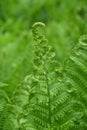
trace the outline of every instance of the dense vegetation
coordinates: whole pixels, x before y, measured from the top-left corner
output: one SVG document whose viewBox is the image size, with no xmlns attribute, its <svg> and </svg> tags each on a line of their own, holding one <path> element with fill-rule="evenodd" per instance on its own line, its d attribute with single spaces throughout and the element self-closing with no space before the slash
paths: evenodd
<svg viewBox="0 0 87 130">
<path fill-rule="evenodd" d="M 87 0 L 74 0 L 73 1 L 67 0 L 50 0 L 49 2 L 46 0 L 17 0 L 13 1 L 9 0 L 0 1 L 0 130 L 80 130 L 87 130 L 87 34 Z"/>
</svg>

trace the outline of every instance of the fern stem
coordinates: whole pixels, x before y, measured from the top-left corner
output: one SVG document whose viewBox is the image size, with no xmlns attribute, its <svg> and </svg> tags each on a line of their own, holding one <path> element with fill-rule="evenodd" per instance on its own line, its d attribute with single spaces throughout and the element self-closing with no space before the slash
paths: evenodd
<svg viewBox="0 0 87 130">
<path fill-rule="evenodd" d="M 51 130 L 51 100 L 50 93 L 49 84 L 47 72 L 47 68 L 46 71 L 46 84 L 47 88 L 48 100 L 48 106 L 49 110 L 48 108 L 49 111 L 48 116 L 49 114 L 48 120 L 49 118 L 49 129 Z"/>
</svg>

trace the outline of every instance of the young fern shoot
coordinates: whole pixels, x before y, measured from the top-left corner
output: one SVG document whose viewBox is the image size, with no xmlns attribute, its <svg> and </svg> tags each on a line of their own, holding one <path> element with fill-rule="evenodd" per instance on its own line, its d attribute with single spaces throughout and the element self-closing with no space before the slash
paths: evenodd
<svg viewBox="0 0 87 130">
<path fill-rule="evenodd" d="M 45 87 L 45 88 L 47 91 L 48 100 L 47 98 L 48 112 L 48 119 L 49 123 L 48 123 L 49 125 L 48 126 L 50 130 L 51 130 L 51 122 L 52 124 L 51 119 L 51 95 L 50 90 L 49 86 L 50 88 L 51 79 L 49 75 L 50 75 L 51 71 L 50 72 L 50 67 L 51 61 L 55 55 L 55 53 L 53 52 L 51 47 L 49 46 L 48 45 L 47 39 L 46 39 L 44 35 L 40 34 L 39 29 L 40 26 L 45 27 L 45 25 L 43 23 L 39 22 L 37 23 L 35 23 L 32 27 L 33 36 L 35 41 L 36 41 L 35 46 L 35 51 L 34 66 L 35 77 L 36 79 L 39 75 L 38 84 L 39 82 L 38 87 L 40 84 L 40 86 Z M 43 88 L 41 88 L 41 91 L 43 91 Z M 41 86 L 41 81 L 43 83 Z M 44 86 L 43 85 L 44 83 Z"/>
</svg>

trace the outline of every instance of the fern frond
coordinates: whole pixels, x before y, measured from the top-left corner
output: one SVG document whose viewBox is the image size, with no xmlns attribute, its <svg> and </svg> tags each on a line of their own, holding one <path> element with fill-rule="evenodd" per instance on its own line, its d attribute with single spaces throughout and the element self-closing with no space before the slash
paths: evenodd
<svg viewBox="0 0 87 130">
<path fill-rule="evenodd" d="M 68 61 L 67 60 L 67 64 L 65 70 L 65 79 L 67 83 L 67 90 L 69 94 L 70 92 L 70 96 L 71 94 L 73 101 L 72 99 L 73 103 L 73 109 L 76 113 L 76 111 L 78 112 L 80 112 L 78 113 L 82 115 L 78 117 L 77 125 L 74 126 L 79 127 L 78 129 L 83 127 L 85 129 L 87 127 L 86 124 L 84 125 L 81 124 L 81 118 L 83 118 L 85 115 L 85 119 L 86 121 L 87 119 L 86 113 L 87 105 L 87 37 L 86 35 L 81 37 L 78 44 L 77 45 L 73 50 L 71 55 Z"/>
<path fill-rule="evenodd" d="M 58 77 L 57 79 L 58 73 L 56 72 L 57 68 L 57 62 L 55 59 L 55 54 L 52 48 L 48 45 L 47 40 L 44 35 L 40 34 L 39 26 L 44 26 L 44 24 L 43 24 L 39 22 L 39 23 L 33 25 L 32 28 L 33 35 L 36 42 L 34 46 L 35 46 L 35 50 L 34 52 L 35 54 L 33 64 L 34 71 L 33 74 L 33 79 L 30 86 L 31 86 L 31 91 L 33 87 L 34 88 L 36 97 L 35 95 L 34 99 L 38 98 L 32 109 L 30 113 L 34 127 L 38 130 L 40 129 L 45 130 L 45 129 L 54 130 L 54 128 L 59 129 L 60 126 L 62 129 L 62 124 L 63 123 L 70 122 L 71 118 L 68 118 L 67 121 L 64 120 L 67 114 L 70 114 L 69 110 L 72 104 L 67 102 L 70 101 L 70 97 L 68 93 L 65 90 L 64 83 L 60 81 L 60 83 Z M 60 121 L 63 122 L 61 124 Z M 58 126 L 58 127 L 55 126 L 59 125 Z"/>
</svg>

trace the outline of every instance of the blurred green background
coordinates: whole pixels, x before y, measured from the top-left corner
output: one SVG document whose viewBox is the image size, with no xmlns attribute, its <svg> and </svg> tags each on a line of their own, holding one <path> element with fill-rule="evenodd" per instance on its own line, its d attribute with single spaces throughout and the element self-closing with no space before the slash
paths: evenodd
<svg viewBox="0 0 87 130">
<path fill-rule="evenodd" d="M 3 82 L 9 84 L 10 90 L 12 90 L 16 88 L 23 80 L 25 76 L 29 74 L 32 70 L 32 62 L 31 64 L 33 57 L 33 43 L 34 43 L 32 35 L 31 28 L 32 24 L 39 21 L 45 23 L 46 25 L 46 36 L 48 39 L 49 43 L 54 49 L 56 53 L 56 57 L 59 63 L 59 66 L 62 66 L 65 60 L 71 52 L 71 48 L 78 42 L 78 38 L 82 35 L 87 33 L 87 0 L 36 0 L 1 0 L 0 3 L 0 82 Z"/>
</svg>

